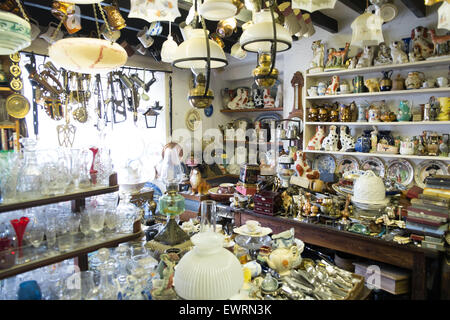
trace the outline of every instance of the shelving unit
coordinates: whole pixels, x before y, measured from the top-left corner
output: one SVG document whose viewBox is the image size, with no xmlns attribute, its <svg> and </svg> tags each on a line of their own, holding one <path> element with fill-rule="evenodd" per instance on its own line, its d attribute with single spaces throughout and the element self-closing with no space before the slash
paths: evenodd
<svg viewBox="0 0 450 320">
<path fill-rule="evenodd" d="M 240 109 L 236 110 L 228 109 L 222 109 L 221 112 L 224 113 L 230 113 L 249 112 L 275 112 L 279 111 L 282 112 L 283 110 L 283 108 L 254 108 L 250 109 Z"/>
<path fill-rule="evenodd" d="M 346 155 L 359 156 L 363 157 L 364 156 L 372 157 L 395 158 L 413 159 L 422 160 L 437 160 L 450 161 L 450 157 L 430 156 L 408 155 L 395 154 L 383 153 L 374 153 L 352 152 L 329 151 L 316 150 L 304 150 L 304 152 L 308 153 L 323 154 Z"/>
<path fill-rule="evenodd" d="M 400 126 L 421 125 L 429 126 L 440 125 L 450 125 L 450 121 L 415 121 L 417 122 L 409 121 L 402 122 L 306 122 L 305 125 L 330 125 L 343 126 L 343 125 L 350 126 Z"/>
</svg>

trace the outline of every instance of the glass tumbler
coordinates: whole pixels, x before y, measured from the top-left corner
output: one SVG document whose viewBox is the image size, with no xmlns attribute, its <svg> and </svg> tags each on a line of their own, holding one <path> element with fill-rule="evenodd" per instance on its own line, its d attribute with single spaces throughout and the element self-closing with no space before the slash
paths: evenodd
<svg viewBox="0 0 450 320">
<path fill-rule="evenodd" d="M 101 237 L 100 236 L 100 235 L 104 228 L 105 218 L 106 209 L 103 207 L 97 206 L 99 207 L 94 208 L 89 214 L 90 227 L 93 232 L 94 232 L 95 238 Z"/>
</svg>

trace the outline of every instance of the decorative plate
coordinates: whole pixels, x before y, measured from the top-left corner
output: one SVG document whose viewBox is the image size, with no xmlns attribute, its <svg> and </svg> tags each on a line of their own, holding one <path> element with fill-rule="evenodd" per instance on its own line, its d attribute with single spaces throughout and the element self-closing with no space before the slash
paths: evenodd
<svg viewBox="0 0 450 320">
<path fill-rule="evenodd" d="M 374 157 L 370 157 L 362 161 L 360 169 L 367 171 L 367 170 L 371 170 L 378 176 L 382 178 L 386 177 L 385 176 L 385 166 L 382 160 L 378 158 Z"/>
<path fill-rule="evenodd" d="M 332 174 L 335 172 L 336 168 L 336 159 L 331 155 L 324 154 L 319 156 L 314 159 L 313 165 L 313 169 L 315 170 L 319 170 L 319 172 L 327 172 Z"/>
<path fill-rule="evenodd" d="M 425 186 L 425 178 L 432 175 L 445 175 L 450 173 L 446 165 L 442 161 L 434 160 L 428 160 L 420 162 L 416 168 L 414 178 L 416 183 L 419 187 L 424 188 Z"/>
<path fill-rule="evenodd" d="M 359 164 L 358 160 L 355 157 L 351 156 L 344 156 L 337 161 L 336 169 L 336 173 L 342 175 L 345 173 L 343 172 L 354 171 L 359 170 Z"/>
<path fill-rule="evenodd" d="M 401 185 L 407 186 L 411 184 L 414 178 L 414 169 L 412 165 L 408 160 L 404 159 L 395 159 L 388 162 L 387 168 L 386 177 L 394 180 L 398 183 L 403 184 Z"/>
<path fill-rule="evenodd" d="M 394 4 L 390 3 L 385 3 L 387 4 L 382 5 L 380 9 L 380 15 L 383 19 L 385 23 L 391 21 L 397 17 L 398 13 L 398 9 Z"/>
<path fill-rule="evenodd" d="M 213 105 L 211 104 L 210 106 L 204 109 L 204 114 L 208 117 L 209 117 L 213 114 L 214 108 L 213 110 Z"/>
<path fill-rule="evenodd" d="M 272 120 L 281 120 L 281 118 L 280 114 L 273 112 L 274 113 L 270 112 L 272 113 L 266 113 L 259 116 L 255 119 L 255 121 L 259 121 L 262 123 L 269 122 Z"/>
<path fill-rule="evenodd" d="M 185 122 L 186 126 L 189 130 L 194 131 L 197 129 L 201 122 L 201 118 L 200 114 L 197 110 L 192 108 L 186 113 Z"/>
</svg>

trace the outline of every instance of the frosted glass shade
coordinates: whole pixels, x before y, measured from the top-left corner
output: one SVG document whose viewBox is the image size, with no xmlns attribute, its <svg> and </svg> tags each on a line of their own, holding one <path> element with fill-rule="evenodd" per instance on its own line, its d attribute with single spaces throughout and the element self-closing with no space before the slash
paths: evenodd
<svg viewBox="0 0 450 320">
<path fill-rule="evenodd" d="M 145 20 L 149 22 L 158 21 L 169 21 L 173 22 L 176 18 L 181 16 L 178 7 L 178 0 L 160 1 L 136 0 L 130 0 L 130 11 L 127 18 L 139 18 Z"/>
<path fill-rule="evenodd" d="M 192 236 L 191 240 L 195 246 L 192 250 L 186 253 L 180 260 L 175 268 L 173 283 L 176 292 L 181 298 L 189 300 L 223 300 L 228 299 L 239 292 L 243 284 L 243 273 L 241 265 L 236 256 L 223 247 L 223 235 L 213 232 L 202 232 Z"/>
<path fill-rule="evenodd" d="M 311 13 L 318 10 L 330 8 L 334 8 L 336 3 L 336 0 L 292 0 L 292 6 L 291 4 L 292 9 L 298 9 L 305 10 Z"/>
<path fill-rule="evenodd" d="M 106 40 L 91 38 L 86 38 L 79 37 L 75 38 L 70 38 L 62 39 L 54 43 L 49 49 L 49 56 L 53 63 L 69 71 L 91 74 L 110 72 L 122 66 L 126 63 L 128 57 L 124 48 L 118 44 Z"/>
<path fill-rule="evenodd" d="M 174 57 L 173 64 L 175 67 L 189 69 L 193 68 L 204 69 L 207 55 L 207 48 L 204 31 L 203 29 L 192 29 L 187 35 L 188 39 L 180 44 L 177 49 Z M 228 63 L 224 52 L 218 44 L 212 40 L 208 39 L 210 48 L 211 68 L 219 68 L 227 65 Z"/>
<path fill-rule="evenodd" d="M 167 40 L 162 44 L 161 53 L 161 58 L 163 62 L 165 62 L 172 63 L 174 59 L 178 45 L 173 39 L 172 36 L 169 35 Z"/>
<path fill-rule="evenodd" d="M 270 52 L 272 42 L 274 41 L 273 27 L 271 13 L 267 8 L 258 12 L 254 13 L 253 23 L 248 26 L 243 32 L 240 38 L 240 45 L 243 50 L 251 52 L 260 52 L 266 53 Z M 276 22 L 277 52 L 282 52 L 291 48 L 292 44 L 292 38 L 288 30 Z"/>
<path fill-rule="evenodd" d="M 27 47 L 31 44 L 31 28 L 30 24 L 24 19 L 12 13 L 4 11 L 0 11 L 0 55 L 9 55 L 14 53 Z"/>
<path fill-rule="evenodd" d="M 368 45 L 377 45 L 384 41 L 382 30 L 383 19 L 379 15 L 370 13 L 371 12 L 366 12 L 354 20 L 351 26 L 352 30 L 352 38 L 351 43 L 353 46 L 357 46 L 362 47 Z"/>
<path fill-rule="evenodd" d="M 208 20 L 217 21 L 229 18 L 234 16 L 237 11 L 237 7 L 233 4 L 231 0 L 207 0 L 202 4 L 200 5 L 199 10 L 200 15 L 204 18 Z"/>
<path fill-rule="evenodd" d="M 439 7 L 438 12 L 438 24 L 437 28 L 440 29 L 445 29 L 450 30 L 450 5 L 447 1 L 443 1 L 445 2 Z"/>
</svg>

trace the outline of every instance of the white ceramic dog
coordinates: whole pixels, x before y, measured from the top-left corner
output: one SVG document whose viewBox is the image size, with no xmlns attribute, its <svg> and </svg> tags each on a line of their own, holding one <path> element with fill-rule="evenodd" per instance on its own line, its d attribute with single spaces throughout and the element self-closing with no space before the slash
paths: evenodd
<svg viewBox="0 0 450 320">
<path fill-rule="evenodd" d="M 339 136 L 337 132 L 337 127 L 333 125 L 331 127 L 330 125 L 330 130 L 329 134 L 325 137 L 322 143 L 322 150 L 329 151 L 338 151 L 338 148 Z"/>
<path fill-rule="evenodd" d="M 345 152 L 354 151 L 355 145 L 355 140 L 349 133 L 349 128 L 346 126 L 341 126 L 340 131 L 340 138 L 341 146 L 342 146 L 340 150 L 341 151 Z"/>
<path fill-rule="evenodd" d="M 406 52 L 403 51 L 402 47 L 402 43 L 399 41 L 393 41 L 390 46 L 391 50 L 392 63 L 395 64 L 399 64 L 408 63 L 408 57 L 406 53 Z"/>
<path fill-rule="evenodd" d="M 373 65 L 374 55 L 375 51 L 375 47 L 373 46 L 365 46 L 362 54 L 357 63 L 356 68 L 360 68 L 369 67 Z"/>
</svg>

